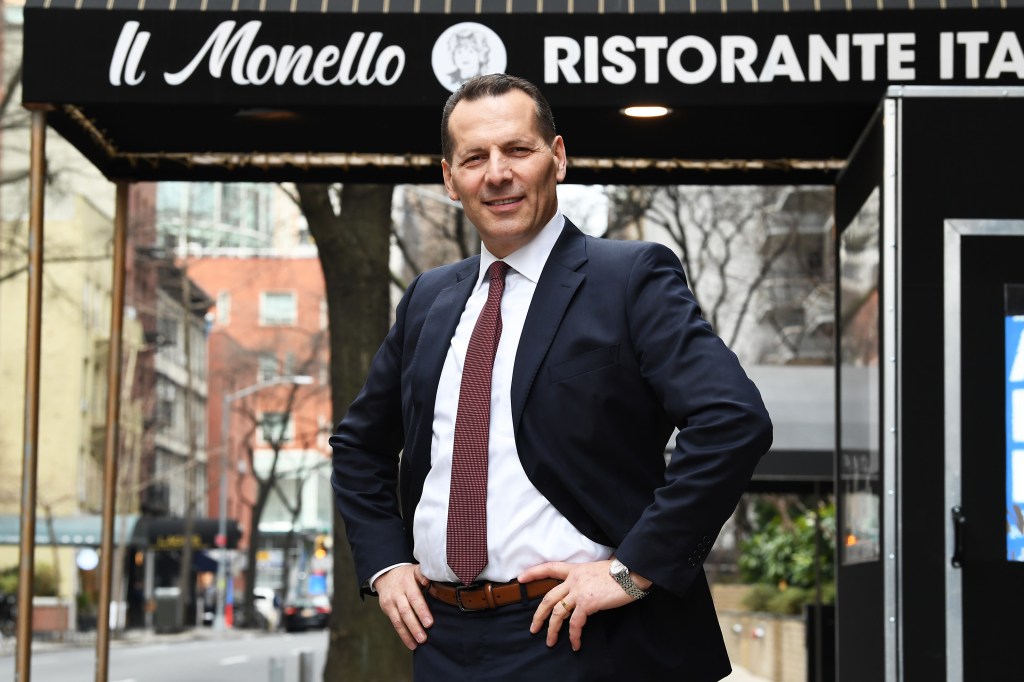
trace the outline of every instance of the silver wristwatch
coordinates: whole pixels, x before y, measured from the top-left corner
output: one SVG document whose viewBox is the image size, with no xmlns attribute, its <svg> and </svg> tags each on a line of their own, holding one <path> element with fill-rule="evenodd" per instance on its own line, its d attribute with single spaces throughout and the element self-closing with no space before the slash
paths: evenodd
<svg viewBox="0 0 1024 682">
<path fill-rule="evenodd" d="M 636 585 L 631 578 L 629 569 L 617 559 L 613 559 L 609 569 L 609 572 L 612 577 L 623 589 L 627 594 L 635 600 L 641 599 L 647 595 L 648 591 L 643 590 Z"/>
</svg>

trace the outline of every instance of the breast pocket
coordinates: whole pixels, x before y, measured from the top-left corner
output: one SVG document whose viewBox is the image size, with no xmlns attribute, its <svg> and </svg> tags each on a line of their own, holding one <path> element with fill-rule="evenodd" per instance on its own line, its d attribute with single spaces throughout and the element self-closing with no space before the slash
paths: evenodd
<svg viewBox="0 0 1024 682">
<path fill-rule="evenodd" d="M 612 345 L 589 351 L 567 360 L 551 365 L 548 371 L 550 382 L 554 383 L 613 365 L 618 362 L 619 354 L 619 344 Z"/>
</svg>

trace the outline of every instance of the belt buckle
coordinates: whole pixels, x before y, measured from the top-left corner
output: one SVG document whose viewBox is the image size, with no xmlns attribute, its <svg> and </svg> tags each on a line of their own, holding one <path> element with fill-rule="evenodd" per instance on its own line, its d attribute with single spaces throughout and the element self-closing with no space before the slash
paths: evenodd
<svg viewBox="0 0 1024 682">
<path fill-rule="evenodd" d="M 475 589 L 479 587 L 476 582 L 468 585 L 454 585 L 455 593 L 455 598 L 456 604 L 460 611 L 464 613 L 473 612 L 480 610 L 465 607 L 462 602 L 461 595 L 462 591 L 469 589 Z"/>
</svg>

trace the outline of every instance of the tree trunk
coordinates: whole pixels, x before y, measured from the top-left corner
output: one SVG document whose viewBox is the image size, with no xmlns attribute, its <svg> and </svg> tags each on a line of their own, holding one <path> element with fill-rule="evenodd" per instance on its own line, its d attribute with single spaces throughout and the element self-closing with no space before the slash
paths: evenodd
<svg viewBox="0 0 1024 682">
<path fill-rule="evenodd" d="M 245 582 L 245 596 L 241 615 L 244 627 L 249 628 L 257 627 L 254 594 L 256 575 L 257 557 L 261 534 L 259 527 L 259 522 L 265 506 L 265 496 L 261 494 L 259 499 L 253 505 L 250 510 L 250 528 L 249 543 L 246 550 L 247 565 L 244 570 Z M 235 613 L 238 614 L 237 605 L 239 594 L 236 588 L 235 593 L 236 609 Z"/>
<path fill-rule="evenodd" d="M 324 276 L 329 314 L 333 420 L 339 421 L 362 386 L 371 360 L 386 334 L 391 319 L 389 258 L 392 185 L 345 185 L 341 190 L 339 211 L 332 207 L 329 185 L 298 185 L 301 205 L 318 248 Z M 357 680 L 361 682 L 398 682 L 411 679 L 411 654 L 406 650 L 374 599 L 360 600 L 353 561 L 341 520 L 335 511 L 334 538 L 334 593 L 329 648 L 323 678 L 326 682 Z"/>
</svg>

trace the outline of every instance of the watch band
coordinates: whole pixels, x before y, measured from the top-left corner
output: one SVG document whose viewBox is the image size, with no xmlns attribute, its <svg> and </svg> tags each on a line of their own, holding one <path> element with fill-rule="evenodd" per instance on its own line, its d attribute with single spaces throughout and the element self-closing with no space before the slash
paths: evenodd
<svg viewBox="0 0 1024 682">
<path fill-rule="evenodd" d="M 649 592 L 641 589 L 635 584 L 631 578 L 629 569 L 616 558 L 611 565 L 610 569 L 610 573 L 613 578 L 623 589 L 627 594 L 635 600 L 639 600 L 647 596 Z"/>
</svg>

